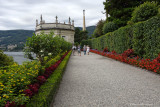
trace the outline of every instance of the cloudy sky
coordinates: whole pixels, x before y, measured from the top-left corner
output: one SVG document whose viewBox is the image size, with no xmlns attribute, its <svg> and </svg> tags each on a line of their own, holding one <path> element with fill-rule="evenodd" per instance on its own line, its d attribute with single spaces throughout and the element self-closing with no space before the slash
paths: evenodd
<svg viewBox="0 0 160 107">
<path fill-rule="evenodd" d="M 0 30 L 22 29 L 30 30 L 34 30 L 35 28 L 35 21 L 36 19 L 40 20 L 40 16 L 42 13 L 44 19 L 47 24 L 47 22 L 50 23 L 55 22 L 55 17 L 57 14 L 58 18 L 59 23 L 60 22 L 64 22 L 68 23 L 68 21 L 69 15 L 73 21 L 74 19 L 75 21 L 75 26 L 82 27 L 83 19 L 83 9 L 87 10 L 86 11 L 86 26 L 89 26 L 94 25 L 101 19 L 105 19 L 105 15 L 100 12 L 105 10 L 104 9 L 103 1 L 106 1 L 104 0 L 0 0 Z"/>
</svg>

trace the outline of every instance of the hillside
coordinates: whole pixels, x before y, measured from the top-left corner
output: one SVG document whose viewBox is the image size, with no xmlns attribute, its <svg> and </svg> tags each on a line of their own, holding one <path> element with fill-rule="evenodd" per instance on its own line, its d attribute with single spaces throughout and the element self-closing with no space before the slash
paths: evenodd
<svg viewBox="0 0 160 107">
<path fill-rule="evenodd" d="M 0 49 L 6 50 L 7 47 L 11 48 L 15 46 L 16 44 L 18 49 L 19 46 L 20 47 L 22 47 L 24 43 L 25 43 L 27 38 L 32 36 L 34 32 L 33 30 L 0 30 Z"/>
<path fill-rule="evenodd" d="M 97 26 L 88 26 L 89 27 L 86 27 L 87 32 L 88 30 L 88 36 L 90 37 L 93 33 L 96 27 Z M 81 31 L 82 29 L 82 27 L 76 27 L 79 28 Z"/>
</svg>

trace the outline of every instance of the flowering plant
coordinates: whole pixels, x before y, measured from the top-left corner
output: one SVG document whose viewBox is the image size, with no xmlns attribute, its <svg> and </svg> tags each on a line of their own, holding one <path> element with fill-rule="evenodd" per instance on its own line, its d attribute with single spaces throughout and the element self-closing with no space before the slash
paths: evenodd
<svg viewBox="0 0 160 107">
<path fill-rule="evenodd" d="M 103 49 L 103 52 L 108 52 L 108 51 L 107 47 Z"/>
<path fill-rule="evenodd" d="M 41 85 L 46 82 L 46 78 L 43 76 L 39 76 L 36 78 Z"/>
<path fill-rule="evenodd" d="M 25 62 L 21 65 L 16 64 L 16 63 L 5 68 L 0 70 L 0 107 L 24 107 L 26 102 L 28 102 L 31 97 L 37 93 L 41 85 L 45 83 L 47 80 L 47 79 L 58 66 L 64 58 L 68 53 L 67 51 L 61 58 L 59 54 L 54 60 L 53 60 L 48 64 L 51 65 L 51 66 L 45 69 L 41 66 L 40 62 L 36 61 L 29 62 Z M 41 74 L 40 72 L 42 72 L 42 76 Z M 52 61 L 52 66 L 51 64 Z M 37 82 L 34 81 L 36 81 L 37 79 Z M 36 80 L 35 79 L 36 77 Z"/>
<path fill-rule="evenodd" d="M 124 57 L 130 57 L 133 53 L 134 55 L 134 53 L 133 49 L 129 49 L 125 51 L 122 53 L 123 58 Z"/>
<path fill-rule="evenodd" d="M 131 57 L 134 53 L 133 49 L 129 49 L 125 51 L 123 52 L 125 53 L 119 54 L 114 54 L 117 52 L 113 51 L 111 52 L 113 53 L 109 53 L 105 54 L 104 52 L 100 52 L 96 50 L 91 50 L 91 52 L 105 56 L 106 56 L 113 59 L 123 62 L 139 67 L 144 68 L 142 69 L 146 69 L 157 73 L 160 73 L 160 55 L 159 53 L 158 57 L 152 60 L 148 59 L 140 59 L 140 57 L 136 56 L 138 57 L 132 57 L 131 59 L 130 55 Z"/>
<path fill-rule="evenodd" d="M 116 50 L 115 52 L 113 49 L 112 54 L 116 54 Z"/>
</svg>

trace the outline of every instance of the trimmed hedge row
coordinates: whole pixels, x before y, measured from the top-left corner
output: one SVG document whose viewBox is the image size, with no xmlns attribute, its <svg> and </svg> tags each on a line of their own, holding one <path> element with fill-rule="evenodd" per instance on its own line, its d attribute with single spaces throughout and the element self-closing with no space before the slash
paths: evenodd
<svg viewBox="0 0 160 107">
<path fill-rule="evenodd" d="M 160 52 L 160 15 L 156 15 L 158 16 L 153 17 L 150 19 L 149 20 L 137 23 L 131 26 L 127 25 L 129 26 L 122 27 L 117 30 L 113 32 L 108 33 L 100 37 L 83 41 L 82 41 L 81 45 L 88 45 L 92 48 L 95 49 L 102 50 L 107 47 L 107 48 L 110 52 L 114 50 L 115 51 L 118 53 L 123 53 L 125 50 L 130 49 L 134 49 L 135 54 L 136 54 L 141 57 L 153 59 L 157 57 Z"/>
<path fill-rule="evenodd" d="M 69 59 L 71 54 L 71 50 L 68 54 L 63 60 L 58 67 L 49 78 L 48 78 L 46 83 L 40 87 L 38 94 L 34 96 L 33 97 L 30 102 L 25 106 L 29 107 L 49 107 L 52 102 L 53 98 L 54 99 L 56 92 L 56 91 L 59 86 L 62 76 L 63 73 Z"/>
</svg>

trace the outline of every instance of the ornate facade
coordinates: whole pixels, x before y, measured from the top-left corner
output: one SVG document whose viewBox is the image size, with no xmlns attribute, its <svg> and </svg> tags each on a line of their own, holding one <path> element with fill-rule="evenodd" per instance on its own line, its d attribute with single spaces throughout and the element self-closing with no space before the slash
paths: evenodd
<svg viewBox="0 0 160 107">
<path fill-rule="evenodd" d="M 47 34 L 51 32 L 49 31 L 54 31 L 54 35 L 52 36 L 54 36 L 58 35 L 62 37 L 67 41 L 73 43 L 74 43 L 74 36 L 75 32 L 74 25 L 74 21 L 73 19 L 71 24 L 71 19 L 69 16 L 69 21 L 67 25 L 64 21 L 64 23 L 60 23 L 59 24 L 58 19 L 57 15 L 56 18 L 55 23 L 44 23 L 46 22 L 42 19 L 42 15 L 41 14 L 40 22 L 39 24 L 37 19 L 36 22 L 36 24 L 35 33 L 38 34 L 43 31 Z"/>
</svg>

